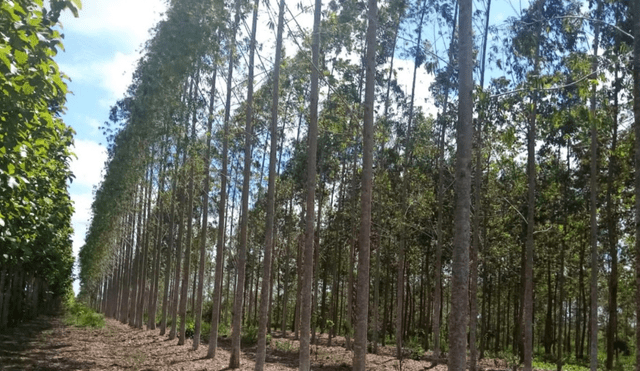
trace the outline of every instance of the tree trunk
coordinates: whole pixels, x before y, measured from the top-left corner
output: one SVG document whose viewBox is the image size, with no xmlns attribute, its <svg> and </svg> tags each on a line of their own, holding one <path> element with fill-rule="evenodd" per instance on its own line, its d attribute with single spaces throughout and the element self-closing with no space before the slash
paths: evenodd
<svg viewBox="0 0 640 371">
<path fill-rule="evenodd" d="M 631 14 L 635 15 L 633 19 L 634 41 L 633 66 L 633 92 L 634 100 L 633 104 L 635 141 L 634 145 L 635 177 L 635 250 L 636 286 L 636 324 L 640 319 L 640 289 L 640 139 L 640 100 L 640 0 L 632 0 L 630 6 L 633 8 Z M 636 371 L 640 370 L 640 346 L 636 346 Z M 640 326 L 636 326 L 636 344 L 640 344 Z"/>
<path fill-rule="evenodd" d="M 251 152 L 253 108 L 253 81 L 255 37 L 258 7 L 259 2 L 256 0 L 253 9 L 253 25 L 250 52 L 248 87 L 246 106 L 245 142 L 244 155 L 243 180 L 241 207 L 241 214 L 240 239 L 238 249 L 238 259 L 236 289 L 233 311 L 231 348 L 231 355 L 229 363 L 229 368 L 240 368 L 241 329 L 243 313 L 243 297 L 245 282 L 246 256 L 246 250 L 248 230 L 248 211 L 249 192 L 251 173 Z M 235 14 L 239 17 L 239 11 Z M 229 112 L 225 112 L 225 117 L 228 113 Z"/>
<path fill-rule="evenodd" d="M 528 184 L 527 203 L 527 215 L 524 274 L 524 287 L 523 308 L 522 312 L 523 318 L 523 349 L 524 371 L 532 371 L 533 345 L 533 266 L 534 244 L 535 212 L 535 195 L 536 179 L 535 156 L 536 129 L 537 109 L 539 94 L 537 90 L 534 90 L 532 99 L 533 105 L 529 120 L 529 125 L 527 139 L 527 180 Z M 536 50 L 534 60 L 534 76 L 539 76 L 540 64 L 540 52 L 542 24 L 538 24 L 536 43 Z M 538 7 L 537 16 L 541 18 L 544 0 L 538 0 Z M 539 85 L 536 81 L 534 89 L 538 89 Z M 537 22 L 543 22 L 540 18 Z"/>
<path fill-rule="evenodd" d="M 591 154 L 590 161 L 590 215 L 591 245 L 591 258 L 590 307 L 590 371 L 597 371 L 597 360 L 598 345 L 597 341 L 598 329 L 598 289 L 597 285 L 598 277 L 598 249 L 597 245 L 598 223 L 597 219 L 598 175 L 598 139 L 596 113 L 596 87 L 594 85 L 590 102 L 591 136 L 590 150 Z M 600 23 L 596 21 L 595 26 L 593 45 L 594 54 L 592 58 L 592 72 L 594 76 L 598 66 L 597 59 L 597 53 L 599 44 L 599 31 Z M 600 14 L 600 1 L 598 3 L 596 13 Z"/>
<path fill-rule="evenodd" d="M 229 122 L 232 88 L 232 78 L 236 43 L 235 32 L 233 32 L 229 40 L 229 49 L 231 52 L 227 77 L 227 94 L 225 104 L 225 111 L 223 131 L 223 138 L 221 180 L 220 197 L 218 211 L 219 216 L 218 227 L 218 237 L 216 253 L 216 261 L 212 316 L 208 351 L 207 358 L 215 358 L 217 349 L 218 331 L 220 319 L 220 309 L 223 274 L 224 248 L 225 246 L 225 223 L 227 195 L 228 157 Z M 235 14 L 233 30 L 237 30 L 240 19 L 240 0 L 235 0 Z"/>
<path fill-rule="evenodd" d="M 279 83 L 283 29 L 284 27 L 284 0 L 280 0 L 278 22 L 276 47 L 273 76 L 271 116 L 271 121 L 270 136 L 271 134 L 269 169 L 269 175 L 267 195 L 267 217 L 265 233 L 265 248 L 263 266 L 263 278 L 260 301 L 260 310 L 258 330 L 258 343 L 256 353 L 256 360 L 255 371 L 263 371 L 266 354 L 266 337 L 269 311 L 271 264 L 274 241 L 275 190 L 276 170 L 277 141 L 278 137 L 277 128 L 279 92 Z M 254 15 L 254 19 L 252 40 L 255 44 L 255 31 L 257 15 Z M 256 11 L 258 1 L 256 0 Z"/>
<path fill-rule="evenodd" d="M 461 371 L 466 370 L 466 356 L 468 313 L 469 247 L 470 241 L 471 168 L 472 146 L 473 77 L 472 5 L 472 0 L 461 0 L 459 10 L 460 23 L 459 36 L 459 106 L 457 134 L 457 146 L 455 180 L 456 199 L 454 213 L 454 230 L 452 270 L 452 289 L 449 340 L 450 348 L 448 370 Z"/>
<path fill-rule="evenodd" d="M 616 156 L 617 144 L 618 114 L 618 96 L 619 92 L 618 73 L 619 64 L 616 63 L 616 67 L 614 75 L 614 87 L 613 128 L 611 149 L 611 153 L 609 161 L 607 183 L 607 212 L 609 252 L 611 260 L 611 269 L 609 279 L 609 320 L 607 330 L 607 353 L 606 366 L 607 370 L 613 369 L 614 344 L 617 334 L 617 309 L 618 305 L 617 301 L 618 283 L 618 245 L 617 231 L 618 225 L 616 207 L 616 201 L 613 195 L 614 191 L 614 180 L 617 175 L 617 154 Z"/>
<path fill-rule="evenodd" d="M 311 286 L 313 278 L 314 229 L 314 214 L 316 179 L 316 161 L 318 126 L 318 109 L 319 91 L 318 87 L 319 73 L 320 20 L 322 0 L 315 0 L 315 6 L 313 30 L 310 105 L 310 116 L 308 134 L 308 147 L 306 191 L 306 229 L 304 255 L 304 266 L 302 284 L 300 340 L 300 353 L 299 370 L 304 371 L 310 371 L 310 345 L 309 341 L 311 320 Z"/>
<path fill-rule="evenodd" d="M 469 288 L 470 292 L 469 319 L 469 337 L 470 359 L 470 371 L 476 371 L 478 354 L 476 336 L 477 338 L 477 321 L 478 311 L 477 307 L 478 293 L 478 256 L 481 249 L 481 241 L 480 237 L 481 231 L 480 227 L 482 216 L 482 177 L 483 173 L 482 160 L 482 152 L 483 148 L 482 135 L 482 130 L 485 113 L 485 109 L 483 107 L 476 124 L 476 166 L 474 182 L 474 199 L 473 238 L 470 248 L 470 277 Z M 487 42 L 489 27 L 489 20 L 491 4 L 491 0 L 488 0 L 485 18 L 485 27 L 483 36 L 481 69 L 480 74 L 480 87 L 484 90 L 484 84 Z"/>
<path fill-rule="evenodd" d="M 445 155 L 446 125 L 446 118 L 449 94 L 449 85 L 447 84 L 445 89 L 443 109 L 439 118 L 441 125 L 441 129 L 438 147 L 438 176 L 436 188 L 437 200 L 437 208 L 436 235 L 437 237 L 434 282 L 434 310 L 432 323 L 434 335 L 434 357 L 440 357 L 440 333 L 442 309 L 442 251 L 444 240 L 443 226 L 444 202 L 444 177 Z M 458 0 L 456 0 L 451 38 L 448 54 L 449 63 L 452 63 L 453 59 L 454 38 L 457 22 L 457 16 Z"/>
<path fill-rule="evenodd" d="M 366 36 L 367 49 L 366 58 L 366 73 L 363 134 L 363 164 L 361 202 L 361 219 L 359 237 L 359 250 L 356 309 L 356 324 L 354 338 L 353 370 L 365 371 L 366 365 L 369 290 L 371 214 L 371 204 L 373 184 L 373 149 L 374 141 L 373 137 L 375 88 L 377 9 L 377 0 L 368 0 L 368 24 Z"/>
<path fill-rule="evenodd" d="M 166 331 L 167 321 L 167 314 L 169 303 L 169 292 L 172 255 L 176 248 L 174 239 L 175 225 L 175 204 L 178 197 L 176 192 L 178 181 L 178 172 L 174 170 L 171 194 L 170 216 L 169 227 L 169 243 L 167 249 L 167 254 L 164 275 L 164 290 L 162 310 L 162 317 L 160 331 L 160 335 L 164 335 Z M 177 165 L 179 160 L 179 151 L 176 151 L 173 162 Z M 178 143 L 177 148 L 180 148 L 180 143 Z"/>
<path fill-rule="evenodd" d="M 207 121 L 206 144 L 206 151 L 204 157 L 204 181 L 202 199 L 202 210 L 200 247 L 200 257 L 198 273 L 198 277 L 197 300 L 195 312 L 195 324 L 193 346 L 193 350 L 197 350 L 200 342 L 201 327 L 203 298 L 203 288 L 206 253 L 206 243 L 208 235 L 209 189 L 210 177 L 210 160 L 213 116 L 214 108 L 214 103 L 216 87 L 217 68 L 214 68 L 213 75 L 211 82 L 211 86 L 209 106 L 209 117 Z"/>
</svg>

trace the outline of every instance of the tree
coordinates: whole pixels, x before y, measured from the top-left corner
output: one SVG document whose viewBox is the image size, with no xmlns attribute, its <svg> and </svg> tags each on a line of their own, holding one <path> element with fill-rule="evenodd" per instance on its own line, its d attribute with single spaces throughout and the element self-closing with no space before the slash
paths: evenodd
<svg viewBox="0 0 640 371">
<path fill-rule="evenodd" d="M 265 233 L 265 247 L 263 267 L 263 277 L 260 302 L 260 311 L 258 333 L 258 342 L 256 354 L 256 371 L 262 371 L 264 368 L 264 363 L 266 355 L 266 340 L 269 309 L 269 296 L 271 283 L 268 278 L 271 277 L 271 257 L 274 245 L 274 235 L 275 194 L 276 166 L 277 142 L 277 129 L 278 113 L 280 69 L 282 48 L 282 39 L 284 24 L 284 0 L 280 0 L 277 33 L 277 37 L 275 54 L 273 76 L 271 115 L 270 138 L 271 136 L 269 166 L 269 180 L 267 194 L 267 207 Z M 251 40 L 255 42 L 255 35 L 254 33 Z M 285 325 L 283 322 L 282 329 L 284 335 L 284 329 Z"/>
<path fill-rule="evenodd" d="M 220 319 L 220 309 L 222 293 L 223 269 L 225 237 L 225 224 L 227 193 L 228 161 L 228 151 L 230 106 L 232 90 L 232 79 L 236 45 L 235 32 L 238 28 L 240 17 L 240 0 L 236 0 L 235 5 L 235 14 L 233 26 L 231 30 L 231 36 L 228 40 L 229 58 L 229 64 L 227 76 L 227 92 L 225 104 L 225 111 L 223 131 L 221 179 L 220 194 L 218 212 L 218 237 L 216 253 L 216 259 L 213 303 L 210 338 L 207 356 L 209 358 L 214 358 L 216 353 L 217 347 L 218 328 Z"/>
<path fill-rule="evenodd" d="M 455 230 L 453 246 L 452 281 L 452 306 L 449 339 L 450 349 L 448 366 L 451 370 L 462 371 L 466 369 L 466 356 L 468 311 L 469 246 L 470 242 L 471 166 L 472 146 L 473 136 L 472 131 L 473 93 L 473 85 L 472 0 L 461 0 L 459 10 L 460 23 L 459 50 L 459 96 L 458 123 L 456 141 L 457 145 L 455 181 L 456 201 L 454 212 L 454 226 Z"/>
<path fill-rule="evenodd" d="M 321 0 L 316 0 L 315 5 L 312 41 L 311 83 L 310 96 L 310 115 L 308 133 L 306 194 L 306 209 L 305 238 L 303 260 L 302 292 L 301 305 L 300 356 L 299 367 L 300 371 L 310 371 L 310 343 L 309 339 L 311 328 L 311 286 L 313 278 L 314 227 L 315 215 L 314 211 L 315 203 L 316 173 L 316 159 L 318 128 L 318 107 L 319 93 L 318 84 L 320 68 L 319 60 Z"/>
<path fill-rule="evenodd" d="M 377 0 L 368 0 L 368 24 L 366 36 L 367 47 L 366 58 L 366 72 L 363 135 L 363 158 L 360 229 L 359 234 L 359 244 L 358 275 L 356 307 L 356 322 L 354 340 L 354 346 L 353 369 L 362 371 L 366 369 L 369 291 L 370 282 L 370 243 L 371 221 L 371 205 L 373 182 L 373 147 L 374 143 L 373 134 L 375 87 L 376 57 Z"/>
<path fill-rule="evenodd" d="M 250 182 L 251 174 L 251 146 L 253 111 L 253 93 L 254 59 L 257 18 L 259 1 L 256 0 L 253 7 L 253 23 L 250 47 L 248 84 L 246 106 L 246 116 L 244 158 L 241 210 L 241 223 L 240 238 L 238 250 L 238 261 L 235 297 L 233 311 L 232 334 L 232 347 L 229 368 L 240 368 L 240 350 L 241 328 L 243 313 L 243 302 L 245 285 L 246 248 L 247 242 L 249 211 L 248 207 Z M 265 282 L 270 280 L 266 277 L 264 277 Z"/>
</svg>

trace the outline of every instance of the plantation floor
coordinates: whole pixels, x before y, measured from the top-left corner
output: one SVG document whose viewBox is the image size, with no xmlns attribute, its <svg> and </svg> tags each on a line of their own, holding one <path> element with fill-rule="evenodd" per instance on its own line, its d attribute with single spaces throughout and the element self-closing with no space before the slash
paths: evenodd
<svg viewBox="0 0 640 371">
<path fill-rule="evenodd" d="M 135 371 L 176 370 L 192 371 L 201 370 L 228 370 L 230 342 L 221 338 L 219 342 L 218 354 L 215 360 L 205 359 L 208 344 L 204 344 L 196 351 L 191 350 L 191 340 L 179 347 L 176 340 L 169 341 L 166 336 L 159 336 L 159 330 L 151 331 L 133 329 L 109 318 L 104 329 L 80 328 L 65 326 L 60 317 L 42 317 L 0 334 L 0 370 L 131 370 Z M 318 346 L 312 346 L 312 370 L 351 370 L 352 352 L 344 350 L 344 338 L 334 339 L 332 348 L 327 346 L 327 336 L 323 335 Z M 298 369 L 298 342 L 288 338 L 274 336 L 267 353 L 266 370 L 285 370 Z M 392 356 L 395 348 L 389 346 L 380 349 L 379 355 L 367 354 L 367 370 L 399 370 L 398 360 Z M 426 355 L 420 360 L 404 360 L 401 369 L 408 371 L 426 370 L 441 371 L 447 370 L 446 361 L 435 362 Z M 243 348 L 241 370 L 250 370 L 254 369 L 255 346 Z M 481 368 L 485 370 L 507 369 L 503 362 L 483 360 Z"/>
</svg>

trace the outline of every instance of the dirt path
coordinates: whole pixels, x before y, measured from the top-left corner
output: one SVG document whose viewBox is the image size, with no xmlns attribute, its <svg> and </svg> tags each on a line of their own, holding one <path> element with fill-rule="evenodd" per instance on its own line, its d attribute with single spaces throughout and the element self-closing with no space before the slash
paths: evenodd
<svg viewBox="0 0 640 371">
<path fill-rule="evenodd" d="M 53 371 L 72 370 L 126 370 L 139 371 L 182 370 L 186 371 L 207 370 L 226 370 L 228 365 L 230 342 L 223 340 L 219 341 L 218 353 L 215 360 L 205 359 L 207 348 L 206 343 L 196 351 L 191 350 L 191 340 L 182 346 L 177 346 L 177 340 L 169 341 L 166 336 L 159 336 L 159 330 L 151 331 L 133 329 L 114 320 L 108 318 L 104 329 L 87 329 L 65 326 L 59 317 L 43 317 L 19 326 L 8 333 L 0 334 L 0 370 L 49 370 Z M 273 337 L 268 352 L 266 370 L 291 370 L 298 368 L 298 342 L 290 339 Z M 339 346 L 313 346 L 312 370 L 350 370 L 352 353 Z M 376 370 L 399 370 L 398 361 L 391 355 L 392 347 L 386 347 L 381 351 L 381 355 L 367 355 L 367 369 Z M 402 369 L 408 371 L 426 370 L 445 371 L 447 366 L 424 359 L 420 361 L 408 360 L 403 362 Z M 243 349 L 241 370 L 249 370 L 254 368 L 255 346 Z M 320 342 L 326 344 L 326 336 Z"/>
</svg>

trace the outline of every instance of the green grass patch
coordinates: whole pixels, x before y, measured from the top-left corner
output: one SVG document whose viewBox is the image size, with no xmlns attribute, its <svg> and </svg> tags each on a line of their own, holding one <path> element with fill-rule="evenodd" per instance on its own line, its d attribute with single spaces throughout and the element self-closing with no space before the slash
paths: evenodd
<svg viewBox="0 0 640 371">
<path fill-rule="evenodd" d="M 64 323 L 69 326 L 99 328 L 103 328 L 105 325 L 105 320 L 104 315 L 96 312 L 82 303 L 75 300 L 74 296 L 70 296 L 65 304 L 65 308 Z"/>
</svg>

